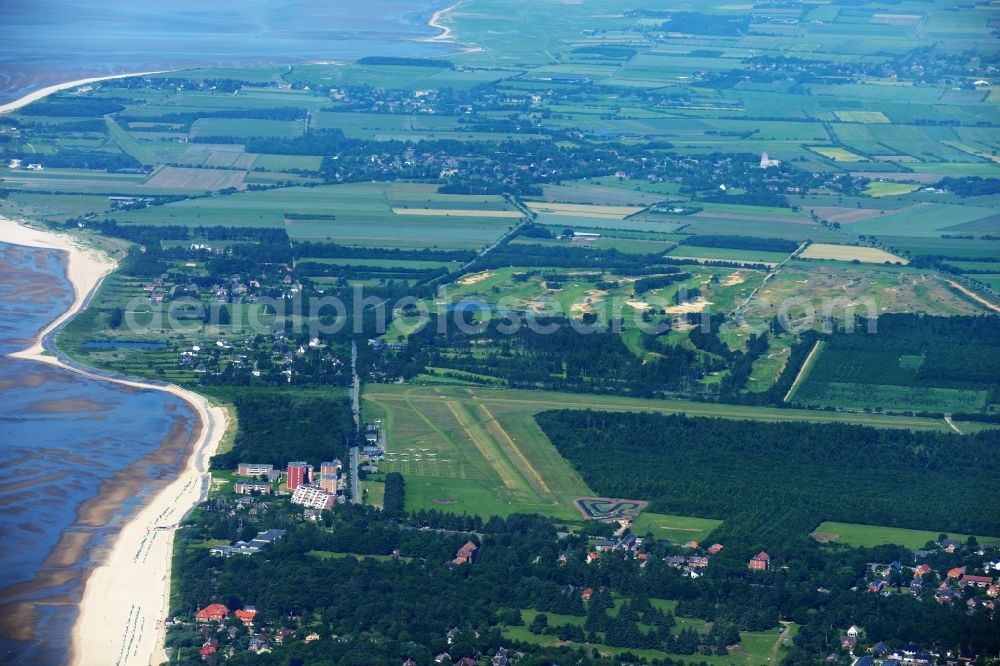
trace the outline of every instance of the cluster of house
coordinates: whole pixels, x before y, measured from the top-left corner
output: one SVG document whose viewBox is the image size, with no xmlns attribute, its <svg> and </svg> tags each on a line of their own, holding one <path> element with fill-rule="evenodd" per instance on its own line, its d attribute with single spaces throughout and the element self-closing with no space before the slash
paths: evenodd
<svg viewBox="0 0 1000 666">
<path fill-rule="evenodd" d="M 970 571 L 968 566 L 953 567 L 937 571 L 926 562 L 915 566 L 904 566 L 898 560 L 888 564 L 876 563 L 869 564 L 870 578 L 865 589 L 869 593 L 887 596 L 893 593 L 893 578 L 899 579 L 905 572 L 913 574 L 908 585 L 908 593 L 915 598 L 923 598 L 928 585 L 934 585 L 934 598 L 941 604 L 965 604 L 970 612 L 981 606 L 991 611 L 995 609 L 997 599 L 1000 595 L 1000 582 L 991 574 L 1000 571 L 1000 560 L 985 561 L 978 567 Z M 962 546 L 956 541 L 945 539 L 940 544 L 944 552 L 953 553 Z M 919 550 L 914 552 L 920 560 L 930 555 L 928 551 Z"/>
<path fill-rule="evenodd" d="M 281 645 L 295 636 L 291 629 L 283 628 L 273 631 L 267 631 L 255 625 L 258 613 L 255 608 L 248 606 L 232 611 L 222 603 L 212 603 L 196 612 L 195 618 L 204 639 L 200 652 L 201 660 L 207 660 L 223 651 L 226 657 L 235 656 L 236 648 L 231 645 L 224 647 L 216 636 L 219 625 L 232 618 L 239 619 L 252 636 L 246 648 L 251 652 L 258 654 L 265 654 L 272 651 L 272 645 Z M 434 657 L 435 663 L 456 664 L 460 666 L 479 666 L 479 661 L 466 657 L 454 660 L 446 651 Z M 490 661 L 491 666 L 510 666 L 511 656 L 505 648 L 500 647 Z M 462 631 L 454 627 L 446 633 L 447 644 L 452 645 Z M 304 642 L 309 643 L 322 639 L 318 633 L 314 632 L 304 636 Z M 230 640 L 236 638 L 238 630 L 235 626 L 228 628 L 227 633 Z M 403 666 L 416 666 L 416 662 L 410 658 L 403 662 Z"/>
<path fill-rule="evenodd" d="M 36 171 L 40 171 L 44 170 L 44 166 L 39 163 L 29 163 L 24 167 L 28 170 Z M 22 160 L 18 159 L 11 159 L 7 168 L 14 169 L 20 168 L 22 164 Z"/>
<path fill-rule="evenodd" d="M 976 655 L 958 654 L 948 651 L 941 653 L 925 650 L 915 644 L 902 645 L 894 649 L 883 641 L 865 645 L 862 641 L 865 639 L 864 630 L 853 624 L 841 637 L 841 647 L 856 654 L 855 648 L 861 643 L 866 653 L 853 661 L 852 666 L 916 666 L 929 666 L 933 664 L 946 664 L 951 666 L 976 662 Z M 825 659 L 829 663 L 840 662 L 840 656 L 832 654 Z"/>
<path fill-rule="evenodd" d="M 680 547 L 689 552 L 682 555 L 670 555 L 663 558 L 664 562 L 669 566 L 682 570 L 692 578 L 697 578 L 702 575 L 700 571 L 710 565 L 710 556 L 719 553 L 724 547 L 721 543 L 715 543 L 707 547 L 703 547 L 696 541 L 692 540 Z M 628 535 L 618 540 L 606 539 L 597 539 L 592 550 L 588 552 L 585 558 L 585 563 L 590 564 L 600 559 L 604 553 L 619 552 L 640 562 L 640 567 L 645 569 L 649 556 L 647 552 L 639 552 L 644 540 L 633 535 Z M 564 565 L 567 561 L 565 554 L 559 556 L 559 563 Z"/>
<path fill-rule="evenodd" d="M 235 555 L 253 555 L 285 536 L 286 531 L 278 529 L 269 529 L 258 533 L 258 535 L 249 541 L 238 541 L 226 546 L 216 546 L 209 549 L 211 555 L 219 557 L 229 557 Z"/>
<path fill-rule="evenodd" d="M 593 550 L 589 551 L 585 557 L 585 563 L 590 564 L 599 560 L 604 553 L 617 552 L 621 553 L 627 557 L 633 555 L 644 563 L 648 557 L 647 553 L 638 552 L 643 543 L 642 539 L 632 535 L 628 535 L 618 540 L 608 539 L 597 539 L 594 544 Z M 561 555 L 559 559 L 560 564 L 565 564 L 566 560 L 566 555 Z"/>
<path fill-rule="evenodd" d="M 320 364 L 335 376 L 347 376 L 350 372 L 343 359 L 323 349 L 324 345 L 317 336 L 310 338 L 307 343 L 299 344 L 289 339 L 285 331 L 274 331 L 271 341 L 271 370 L 262 370 L 258 361 L 262 348 L 255 333 L 235 342 L 226 337 L 221 337 L 211 344 L 198 340 L 180 352 L 178 363 L 181 369 L 192 370 L 198 374 L 208 374 L 212 367 L 223 367 L 223 353 L 236 370 L 248 370 L 252 376 L 258 377 L 271 372 L 283 374 L 286 382 L 291 383 L 293 375 L 305 368 L 301 364 Z"/>
<path fill-rule="evenodd" d="M 444 652 L 434 656 L 434 663 L 441 664 L 455 664 L 458 666 L 479 666 L 480 662 L 470 657 L 464 657 L 454 660 L 448 652 Z M 508 666 L 512 663 L 508 652 L 504 647 L 500 647 L 495 655 L 492 657 L 490 662 L 491 666 Z M 409 658 L 402 663 L 402 666 L 417 666 L 417 664 L 413 659 Z"/>
<path fill-rule="evenodd" d="M 294 632 L 286 628 L 279 629 L 268 636 L 262 631 L 255 631 L 256 609 L 249 606 L 232 611 L 222 603 L 212 603 L 196 612 L 195 620 L 201 627 L 201 631 L 205 639 L 200 650 L 201 659 L 206 660 L 224 650 L 226 657 L 235 656 L 235 648 L 231 645 L 223 648 L 219 640 L 211 635 L 216 633 L 215 624 L 220 624 L 233 617 L 241 621 L 245 628 L 253 634 L 246 648 L 252 653 L 265 654 L 271 652 L 272 643 L 280 645 L 290 638 Z M 226 631 L 230 639 L 235 638 L 238 632 L 237 627 L 231 627 Z M 311 634 L 305 638 L 306 643 L 319 639 L 318 634 Z"/>
</svg>

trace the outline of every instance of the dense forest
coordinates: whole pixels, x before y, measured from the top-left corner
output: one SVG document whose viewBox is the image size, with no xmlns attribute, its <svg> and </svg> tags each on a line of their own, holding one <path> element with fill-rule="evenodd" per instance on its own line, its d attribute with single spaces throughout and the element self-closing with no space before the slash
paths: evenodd
<svg viewBox="0 0 1000 666">
<path fill-rule="evenodd" d="M 353 425 L 349 401 L 342 397 L 307 397 L 270 392 L 249 392 L 237 395 L 234 399 L 239 425 L 234 446 L 230 451 L 213 456 L 211 463 L 214 469 L 234 469 L 239 462 L 266 463 L 282 469 L 290 461 L 303 460 L 317 467 L 322 462 L 337 458 L 346 459 L 349 439 L 353 434 Z"/>
<path fill-rule="evenodd" d="M 1000 508 L 982 500 L 1000 495 L 1000 432 L 990 431 L 964 436 L 873 428 L 841 424 L 779 423 L 623 413 L 555 411 L 538 414 L 537 421 L 564 457 L 574 464 L 590 487 L 604 496 L 647 499 L 654 511 L 726 519 L 714 538 L 740 541 L 748 555 L 760 547 L 779 550 L 804 539 L 823 520 L 972 533 L 1000 534 Z M 954 477 L 955 461 L 961 460 L 962 475 Z"/>
<path fill-rule="evenodd" d="M 385 379 L 410 378 L 426 371 L 426 367 L 445 368 L 493 378 L 507 387 L 603 393 L 613 392 L 644 397 L 651 397 L 685 389 L 704 374 L 706 366 L 693 351 L 681 346 L 662 345 L 658 350 L 659 357 L 643 364 L 625 344 L 619 333 L 604 326 L 596 326 L 594 332 L 580 332 L 564 318 L 533 318 L 531 326 L 524 325 L 514 332 L 504 331 L 509 322 L 506 318 L 494 319 L 487 324 L 470 325 L 467 332 L 456 326 L 439 326 L 433 314 L 430 323 L 420 331 L 409 336 L 407 348 L 375 357 L 374 376 Z"/>
<path fill-rule="evenodd" d="M 800 397 L 807 397 L 822 384 L 829 382 L 985 390 L 989 392 L 988 402 L 1000 402 L 1000 320 L 996 317 L 960 316 L 948 317 L 934 317 L 916 314 L 883 315 L 873 322 L 862 320 L 851 330 L 841 331 L 829 337 L 822 352 L 810 372 Z"/>
</svg>

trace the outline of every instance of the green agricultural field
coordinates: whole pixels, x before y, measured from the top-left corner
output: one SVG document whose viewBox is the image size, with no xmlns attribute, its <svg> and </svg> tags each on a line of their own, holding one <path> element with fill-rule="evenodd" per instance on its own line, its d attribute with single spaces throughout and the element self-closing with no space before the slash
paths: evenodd
<svg viewBox="0 0 1000 666">
<path fill-rule="evenodd" d="M 594 643 L 568 643 L 589 650 L 595 650 L 603 656 L 628 654 L 651 660 L 668 658 L 691 664 L 708 664 L 712 666 L 757 666 L 777 663 L 782 646 L 787 646 L 798 631 L 798 626 L 793 623 L 783 623 L 781 627 L 766 631 L 740 632 L 740 643 L 732 648 L 726 656 L 700 654 L 692 656 L 669 654 L 656 649 L 634 648 L 620 648 Z M 500 625 L 503 637 L 537 645 L 554 646 L 566 644 L 552 635 L 531 633 L 528 627 L 539 613 L 536 609 L 521 609 L 522 626 Z M 704 620 L 675 615 L 676 623 L 674 632 L 690 629 L 703 633 L 709 631 L 709 626 Z M 582 626 L 586 617 L 545 612 L 549 626 L 573 625 Z M 651 598 L 651 604 L 664 612 L 675 613 L 677 601 Z M 607 610 L 609 616 L 614 617 L 619 613 L 620 605 Z M 640 624 L 641 629 L 649 628 Z"/>
<path fill-rule="evenodd" d="M 836 162 L 860 162 L 868 160 L 865 157 L 851 152 L 845 149 L 836 147 L 810 146 L 809 149 L 820 155 Z"/>
<path fill-rule="evenodd" d="M 945 239 L 929 237 L 910 237 L 899 235 L 879 235 L 880 240 L 888 246 L 913 256 L 932 255 L 974 259 L 993 259 L 1000 260 L 1000 241 L 981 239 Z M 900 234 L 905 230 L 900 229 Z"/>
<path fill-rule="evenodd" d="M 775 264 L 785 260 L 789 255 L 784 253 L 758 250 L 749 250 L 708 247 L 701 247 L 693 245 L 679 245 L 667 253 L 667 256 L 713 260 L 727 260 L 751 263 L 755 262 L 771 264 Z"/>
<path fill-rule="evenodd" d="M 631 529 L 634 534 L 638 535 L 653 534 L 655 539 L 666 539 L 676 544 L 685 543 L 691 540 L 702 541 L 723 522 L 723 521 L 701 518 L 642 512 L 633 522 Z"/>
<path fill-rule="evenodd" d="M 869 196 L 880 197 L 897 196 L 910 193 L 919 188 L 921 184 L 915 183 L 896 182 L 882 181 L 871 181 L 863 192 Z"/>
<path fill-rule="evenodd" d="M 721 214 L 699 213 L 678 218 L 688 225 L 682 230 L 686 233 L 710 235 L 738 235 L 785 239 L 799 241 L 807 240 L 836 242 L 843 241 L 843 236 L 832 230 L 815 223 L 782 217 L 768 218 L 761 216 L 728 216 Z"/>
<path fill-rule="evenodd" d="M 794 402 L 806 405 L 831 406 L 853 409 L 871 408 L 898 411 L 924 411 L 947 412 L 979 411 L 986 406 L 989 394 L 987 390 L 973 390 L 918 386 L 905 386 L 832 382 L 812 382 L 806 381 L 794 395 Z"/>
<path fill-rule="evenodd" d="M 841 120 L 846 123 L 875 123 L 882 124 L 891 122 L 889 118 L 883 113 L 879 111 L 834 111 L 835 115 Z"/>
<path fill-rule="evenodd" d="M 944 232 L 961 232 L 980 220 L 991 218 L 996 214 L 995 210 L 983 207 L 937 203 L 918 203 L 913 206 L 902 209 L 897 212 L 887 212 L 882 215 L 850 224 L 849 230 L 858 234 L 875 235 L 908 236 L 938 236 Z"/>
<path fill-rule="evenodd" d="M 258 154 L 252 164 L 252 168 L 257 170 L 278 171 L 300 170 L 311 171 L 318 171 L 322 163 L 322 157 L 316 156 L 290 156 L 282 155 Z"/>
<path fill-rule="evenodd" d="M 170 224 L 190 226 L 206 225 L 284 227 L 293 240 L 328 240 L 351 245 L 387 247 L 436 247 L 448 249 L 475 249 L 489 244 L 507 231 L 517 219 L 490 217 L 491 210 L 484 210 L 481 217 L 425 217 L 394 214 L 389 199 L 422 196 L 432 202 L 437 199 L 445 202 L 468 201 L 462 204 L 471 211 L 477 208 L 480 197 L 465 197 L 461 195 L 438 195 L 430 185 L 365 183 L 357 184 L 244 192 L 224 197 L 186 200 L 117 215 L 118 222 L 161 225 Z M 285 217 L 293 213 L 295 219 Z"/>
<path fill-rule="evenodd" d="M 229 136 L 241 138 L 258 136 L 269 137 L 291 138 L 302 134 L 306 128 L 304 121 L 291 121 L 230 118 L 204 118 L 196 121 L 193 125 L 191 131 L 191 137 L 204 137 Z"/>
<path fill-rule="evenodd" d="M 930 541 L 937 541 L 941 532 L 835 522 L 823 522 L 809 535 L 823 543 L 837 543 L 862 548 L 869 548 L 881 545 L 893 544 L 912 549 L 922 548 Z M 978 543 L 1000 543 L 1000 537 L 977 536 Z M 964 541 L 969 537 L 965 534 L 947 533 L 948 538 Z"/>
</svg>

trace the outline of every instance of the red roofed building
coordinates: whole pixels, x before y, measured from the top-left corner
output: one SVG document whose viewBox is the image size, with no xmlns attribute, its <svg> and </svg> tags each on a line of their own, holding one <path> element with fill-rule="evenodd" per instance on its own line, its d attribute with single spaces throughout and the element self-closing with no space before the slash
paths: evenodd
<svg viewBox="0 0 1000 666">
<path fill-rule="evenodd" d="M 993 577 L 970 575 L 967 574 L 962 577 L 962 583 L 969 585 L 974 585 L 981 588 L 985 588 L 989 586 L 993 583 Z"/>
<path fill-rule="evenodd" d="M 965 567 L 955 567 L 957 568 L 950 569 L 947 573 L 947 578 L 952 579 L 958 579 L 962 577 L 965 571 Z"/>
<path fill-rule="evenodd" d="M 762 551 L 749 560 L 748 568 L 755 571 L 768 571 L 770 568 L 770 564 L 771 556 L 766 551 Z"/>
<path fill-rule="evenodd" d="M 599 559 L 600 556 L 598 552 L 593 551 L 589 552 L 586 558 L 586 563 L 589 564 Z"/>
<path fill-rule="evenodd" d="M 459 549 L 453 562 L 456 565 L 467 564 L 472 564 L 478 550 L 478 546 L 469 540 L 464 546 Z"/>
<path fill-rule="evenodd" d="M 593 588 L 587 588 L 582 591 L 581 596 L 582 601 L 588 601 L 592 597 L 593 593 Z"/>
<path fill-rule="evenodd" d="M 926 564 L 922 564 L 914 569 L 914 578 L 921 578 L 925 575 L 932 572 L 932 568 Z"/>
<path fill-rule="evenodd" d="M 692 540 L 683 545 L 684 548 L 698 548 L 700 543 L 696 542 L 698 541 Z"/>
<path fill-rule="evenodd" d="M 251 627 L 257 612 L 254 608 L 246 608 L 245 609 L 235 610 L 234 615 L 247 627 Z"/>
<path fill-rule="evenodd" d="M 229 610 L 225 605 L 216 603 L 208 606 L 198 611 L 195 618 L 199 622 L 221 622 L 227 617 Z"/>
<path fill-rule="evenodd" d="M 214 646 L 206 645 L 201 648 L 200 653 L 202 660 L 206 659 L 217 652 L 217 650 Z"/>
<path fill-rule="evenodd" d="M 706 550 L 710 554 L 716 554 L 721 551 L 725 547 L 721 544 L 715 543 Z"/>
</svg>

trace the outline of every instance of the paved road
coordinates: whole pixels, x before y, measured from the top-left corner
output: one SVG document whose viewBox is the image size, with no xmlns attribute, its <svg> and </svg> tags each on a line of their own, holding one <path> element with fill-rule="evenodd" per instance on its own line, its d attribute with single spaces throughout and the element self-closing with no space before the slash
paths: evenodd
<svg viewBox="0 0 1000 666">
<path fill-rule="evenodd" d="M 356 446 L 351 448 L 350 457 L 350 467 L 351 487 L 352 491 L 351 496 L 351 500 L 352 504 L 359 504 L 362 498 L 362 494 L 360 486 L 359 474 L 358 470 L 359 466 L 359 450 Z"/>
<path fill-rule="evenodd" d="M 357 348 L 356 341 L 352 340 L 352 383 L 351 388 L 352 410 L 355 429 L 350 451 L 350 479 L 351 503 L 356 504 L 360 503 L 362 496 L 358 470 L 359 464 L 358 437 L 360 430 L 360 383 L 357 371 Z"/>
</svg>

